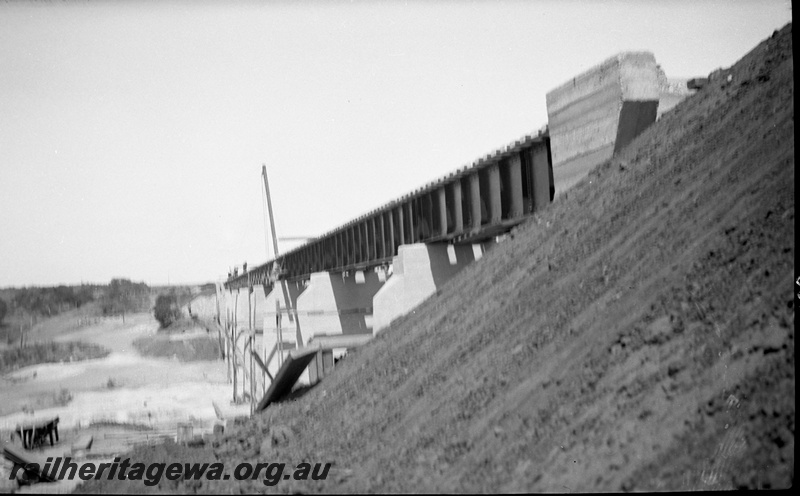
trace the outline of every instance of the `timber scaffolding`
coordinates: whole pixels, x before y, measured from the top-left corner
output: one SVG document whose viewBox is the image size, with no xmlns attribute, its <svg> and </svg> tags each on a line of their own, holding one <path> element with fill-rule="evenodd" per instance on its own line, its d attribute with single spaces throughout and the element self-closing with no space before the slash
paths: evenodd
<svg viewBox="0 0 800 496">
<path fill-rule="evenodd" d="M 268 352 L 265 348 L 263 358 L 256 347 L 256 335 L 267 331 L 258 332 L 251 321 L 247 329 L 240 328 L 236 320 L 236 313 L 228 310 L 224 324 L 220 324 L 220 318 L 213 322 L 219 334 L 226 363 L 228 380 L 233 386 L 233 404 L 249 402 L 251 415 L 263 409 L 289 392 L 307 367 L 311 386 L 318 382 L 334 368 L 333 349 L 345 349 L 363 345 L 372 338 L 372 334 L 314 335 L 305 346 L 298 348 L 294 341 L 284 339 L 282 321 L 284 317 L 297 319 L 299 315 L 311 315 L 364 312 L 369 309 L 353 309 L 336 312 L 324 311 L 302 312 L 276 304 L 275 312 L 263 312 L 275 317 L 277 341 Z M 273 376 L 268 367 L 274 359 L 277 363 L 277 371 Z"/>
<path fill-rule="evenodd" d="M 311 273 L 362 270 L 389 265 L 402 244 L 446 242 L 454 244 L 468 244 L 490 239 L 509 230 L 529 216 L 552 201 L 555 192 L 548 130 L 546 126 L 535 134 L 527 135 L 476 160 L 471 164 L 384 205 L 261 265 L 241 274 L 229 277 L 224 284 L 225 289 L 232 290 L 260 285 L 271 285 L 278 279 L 292 281 L 307 279 Z"/>
</svg>

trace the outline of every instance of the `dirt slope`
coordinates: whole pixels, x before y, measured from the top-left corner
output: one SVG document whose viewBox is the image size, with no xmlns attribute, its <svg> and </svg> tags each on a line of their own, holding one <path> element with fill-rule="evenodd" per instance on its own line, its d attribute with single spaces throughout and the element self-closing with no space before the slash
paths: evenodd
<svg viewBox="0 0 800 496">
<path fill-rule="evenodd" d="M 602 166 L 476 264 L 468 268 L 422 306 L 340 363 L 336 373 L 297 401 L 270 406 L 260 417 L 229 432 L 205 452 L 210 461 L 335 462 L 328 482 L 282 482 L 273 489 L 281 492 L 362 491 L 562 491 L 786 487 L 794 481 L 794 211 L 793 68 L 790 24 L 651 127 L 619 156 Z M 179 491 L 264 491 L 261 481 L 182 482 Z"/>
</svg>

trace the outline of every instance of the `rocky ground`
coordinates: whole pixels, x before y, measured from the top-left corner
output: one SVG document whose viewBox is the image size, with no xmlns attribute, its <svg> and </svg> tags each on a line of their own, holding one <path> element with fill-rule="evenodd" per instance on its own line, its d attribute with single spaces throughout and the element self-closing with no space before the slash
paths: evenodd
<svg viewBox="0 0 800 496">
<path fill-rule="evenodd" d="M 342 361 L 335 373 L 299 399 L 272 406 L 252 420 L 231 429 L 204 449 L 175 448 L 174 459 L 234 462 L 333 462 L 327 481 L 283 481 L 272 489 L 281 492 L 453 492 L 673 490 L 787 487 L 793 483 L 795 394 L 794 201 L 793 66 L 791 28 L 789 24 L 658 121 L 617 157 L 604 164 L 448 284 L 416 310 Z M 232 492 L 265 490 L 261 481 L 169 481 L 152 490 Z M 97 481 L 82 490 L 139 491 L 142 483 Z M 140 450 L 138 457 L 173 456 Z"/>
</svg>

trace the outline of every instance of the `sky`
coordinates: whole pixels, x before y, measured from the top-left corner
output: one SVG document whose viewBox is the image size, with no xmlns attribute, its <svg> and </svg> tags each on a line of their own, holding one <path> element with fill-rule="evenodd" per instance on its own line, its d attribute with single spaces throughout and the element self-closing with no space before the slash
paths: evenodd
<svg viewBox="0 0 800 496">
<path fill-rule="evenodd" d="M 220 279 L 236 264 L 258 265 L 273 257 L 265 215 L 261 165 L 267 167 L 281 253 L 299 244 L 282 238 L 318 236 L 546 125 L 546 92 L 621 51 L 652 51 L 668 77 L 697 77 L 730 65 L 791 20 L 791 3 L 785 0 L 669 1 L 431 1 L 341 2 L 141 1 L 103 2 L 0 2 L 0 287 L 108 282 L 115 276 L 155 285 L 200 283 Z"/>
</svg>

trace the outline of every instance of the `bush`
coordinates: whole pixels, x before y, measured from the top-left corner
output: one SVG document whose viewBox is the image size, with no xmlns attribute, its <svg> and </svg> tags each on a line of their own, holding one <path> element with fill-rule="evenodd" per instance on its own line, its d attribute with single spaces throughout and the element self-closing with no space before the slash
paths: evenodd
<svg viewBox="0 0 800 496">
<path fill-rule="evenodd" d="M 165 328 L 180 318 L 181 313 L 174 294 L 169 294 L 167 295 L 159 295 L 156 300 L 154 312 L 155 318 L 160 324 L 162 328 Z"/>
<path fill-rule="evenodd" d="M 47 343 L 39 343 L 19 348 L 11 348 L 0 351 L 0 373 L 17 368 L 43 363 L 54 363 L 62 361 L 76 361 L 106 357 L 110 351 L 94 343 L 71 342 L 56 343 L 52 342 Z"/>
<path fill-rule="evenodd" d="M 54 403 L 62 407 L 67 405 L 71 400 L 72 402 L 73 397 L 72 393 L 66 388 L 62 388 L 58 394 L 54 394 Z"/>
<path fill-rule="evenodd" d="M 8 307 L 7 306 L 6 302 L 2 299 L 0 297 L 0 324 L 2 324 L 2 322 L 6 315 Z"/>
<path fill-rule="evenodd" d="M 127 279 L 117 278 L 113 278 L 109 284 L 101 301 L 101 307 L 104 315 L 111 315 L 122 314 L 124 319 L 125 313 L 128 313 L 146 310 L 149 305 L 150 299 L 150 288 L 144 283 L 135 283 Z"/>
</svg>

